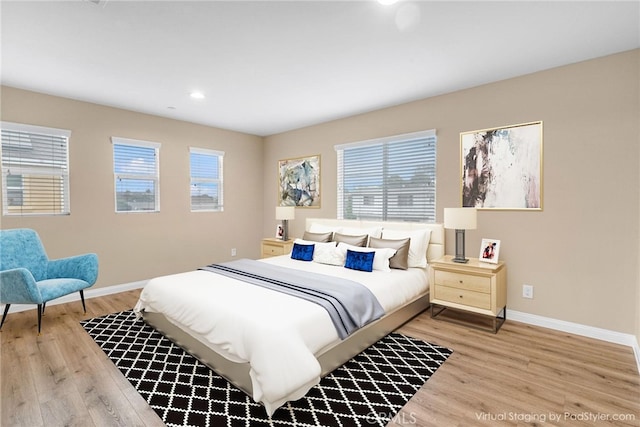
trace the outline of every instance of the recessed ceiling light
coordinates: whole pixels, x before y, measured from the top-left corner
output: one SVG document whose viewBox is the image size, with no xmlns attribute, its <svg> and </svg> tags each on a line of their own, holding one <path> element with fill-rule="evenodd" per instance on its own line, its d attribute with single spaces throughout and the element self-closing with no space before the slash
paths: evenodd
<svg viewBox="0 0 640 427">
<path fill-rule="evenodd" d="M 378 0 L 378 4 L 379 3 L 383 5 L 390 5 L 394 4 L 398 2 L 398 0 Z"/>
<path fill-rule="evenodd" d="M 203 93 L 199 92 L 191 92 L 190 95 L 191 98 L 196 99 L 204 99 L 205 97 Z"/>
<path fill-rule="evenodd" d="M 105 7 L 108 0 L 86 0 L 89 2 L 100 6 Z"/>
</svg>

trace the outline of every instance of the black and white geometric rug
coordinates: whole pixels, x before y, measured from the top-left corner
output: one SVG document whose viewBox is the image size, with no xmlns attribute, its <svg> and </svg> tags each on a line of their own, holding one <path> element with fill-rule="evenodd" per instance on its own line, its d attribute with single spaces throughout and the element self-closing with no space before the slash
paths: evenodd
<svg viewBox="0 0 640 427">
<path fill-rule="evenodd" d="M 295 426 L 299 427 L 320 426 L 385 426 L 450 355 L 451 350 L 396 333 L 391 334 L 376 343 L 321 380 L 320 384 L 312 388 L 304 398 L 284 405 L 269 419 L 264 408 L 175 344 L 139 319 L 130 310 L 80 322 L 83 327 L 168 426 L 229 427 L 244 426 Z"/>
</svg>

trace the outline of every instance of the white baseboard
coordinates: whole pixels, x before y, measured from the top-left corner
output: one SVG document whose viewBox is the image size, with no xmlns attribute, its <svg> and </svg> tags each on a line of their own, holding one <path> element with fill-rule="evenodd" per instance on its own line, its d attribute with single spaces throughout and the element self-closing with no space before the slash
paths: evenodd
<svg viewBox="0 0 640 427">
<path fill-rule="evenodd" d="M 88 299 L 114 294 L 144 287 L 148 281 L 144 279 L 144 281 L 133 282 L 124 284 L 102 287 L 93 289 L 89 289 L 84 292 L 85 300 Z M 54 305 L 76 301 L 80 301 L 80 296 L 78 291 L 73 293 L 47 302 L 47 307 Z M 19 312 L 34 309 L 35 311 L 36 305 L 34 304 L 12 304 L 9 310 L 9 313 Z M 0 307 L 2 313 L 4 310 L 4 303 Z"/>
<path fill-rule="evenodd" d="M 633 335 L 580 324 L 541 316 L 512 310 L 508 310 L 507 315 L 507 319 L 542 327 L 597 339 L 617 344 L 629 346 L 633 349 L 638 371 L 640 374 L 640 346 L 636 337 Z"/>
<path fill-rule="evenodd" d="M 640 373 L 640 346 L 635 336 L 633 335 L 575 323 L 512 310 L 508 310 L 508 319 L 542 327 L 597 339 L 613 343 L 629 346 L 633 349 L 639 373 Z M 146 284 L 147 280 L 124 284 L 104 287 L 94 289 L 90 289 L 85 292 L 85 299 L 99 297 L 131 290 L 143 288 Z M 75 293 L 50 301 L 47 305 L 55 305 L 80 300 L 79 293 Z M 11 306 L 9 313 L 23 311 L 36 308 L 34 305 L 20 305 L 16 304 Z M 1 305 L 0 310 L 4 310 L 4 305 Z"/>
</svg>

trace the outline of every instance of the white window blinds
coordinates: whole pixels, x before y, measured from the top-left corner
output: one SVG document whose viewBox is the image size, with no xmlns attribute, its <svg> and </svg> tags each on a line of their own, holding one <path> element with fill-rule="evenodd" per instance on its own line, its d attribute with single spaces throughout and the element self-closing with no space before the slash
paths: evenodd
<svg viewBox="0 0 640 427">
<path fill-rule="evenodd" d="M 159 143 L 112 137 L 114 161 L 114 170 L 115 192 L 116 212 L 159 212 Z"/>
<path fill-rule="evenodd" d="M 12 123 L 1 122 L 2 189 L 3 215 L 57 215 L 70 213 L 69 192 L 69 169 L 68 144 L 71 132 L 66 130 Z"/>
<path fill-rule="evenodd" d="M 338 162 L 338 185 L 337 216 L 341 219 L 351 219 L 389 221 L 410 221 L 435 222 L 436 139 L 435 130 L 426 131 L 335 146 Z"/>
<path fill-rule="evenodd" d="M 190 147 L 190 185 L 191 211 L 223 211 L 223 162 L 224 152 Z"/>
</svg>

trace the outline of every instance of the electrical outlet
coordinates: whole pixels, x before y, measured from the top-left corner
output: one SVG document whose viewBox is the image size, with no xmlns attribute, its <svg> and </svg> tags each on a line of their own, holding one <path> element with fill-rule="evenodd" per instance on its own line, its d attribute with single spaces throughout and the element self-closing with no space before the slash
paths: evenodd
<svg viewBox="0 0 640 427">
<path fill-rule="evenodd" d="M 231 256 L 234 257 L 237 255 L 237 251 L 236 248 L 232 248 L 231 251 Z"/>
<path fill-rule="evenodd" d="M 523 298 L 533 299 L 533 287 L 532 285 L 524 284 L 522 288 L 522 294 Z"/>
</svg>

